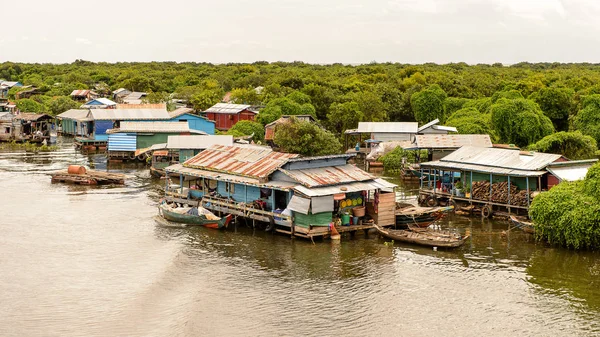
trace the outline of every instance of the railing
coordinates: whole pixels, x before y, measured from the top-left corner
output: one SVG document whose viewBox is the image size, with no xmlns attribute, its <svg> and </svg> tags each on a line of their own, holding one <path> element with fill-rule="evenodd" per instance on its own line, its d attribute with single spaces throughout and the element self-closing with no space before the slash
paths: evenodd
<svg viewBox="0 0 600 337">
<path fill-rule="evenodd" d="M 209 196 L 202 196 L 202 206 L 205 208 L 235 215 L 266 222 L 269 222 L 271 217 L 275 223 L 281 225 L 291 227 L 292 223 L 292 217 L 287 215 L 280 214 L 251 207 L 248 203 L 237 203 L 234 201 L 229 201 L 225 199 Z"/>
</svg>

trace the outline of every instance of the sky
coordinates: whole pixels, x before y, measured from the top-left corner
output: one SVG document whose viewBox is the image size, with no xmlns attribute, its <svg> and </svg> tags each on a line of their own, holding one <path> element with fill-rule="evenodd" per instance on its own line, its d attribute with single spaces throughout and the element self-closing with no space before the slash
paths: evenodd
<svg viewBox="0 0 600 337">
<path fill-rule="evenodd" d="M 268 61 L 302 61 L 310 63 L 348 63 L 393 62 L 417 64 L 426 62 L 445 63 L 455 62 L 512 64 L 519 62 L 600 62 L 600 1 L 591 0 L 212 0 L 126 1 L 0 0 L 0 20 L 4 29 L 0 37 L 0 61 L 65 63 L 79 59 L 110 62 L 131 61 L 185 61 L 218 63 Z"/>
</svg>

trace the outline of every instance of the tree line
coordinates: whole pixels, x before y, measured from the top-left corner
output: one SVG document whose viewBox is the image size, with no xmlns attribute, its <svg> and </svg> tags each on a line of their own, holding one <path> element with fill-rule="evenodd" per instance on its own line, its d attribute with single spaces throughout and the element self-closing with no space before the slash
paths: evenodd
<svg viewBox="0 0 600 337">
<path fill-rule="evenodd" d="M 147 102 L 157 103 L 175 99 L 183 100 L 199 112 L 220 101 L 228 91 L 233 102 L 262 106 L 257 122 L 263 126 L 284 115 L 312 114 L 324 129 L 309 130 L 328 144 L 317 144 L 316 149 L 327 148 L 327 152 L 342 151 L 340 143 L 344 130 L 354 128 L 362 121 L 416 121 L 422 124 L 437 118 L 444 124 L 457 127 L 460 133 L 490 133 L 494 142 L 514 144 L 524 148 L 561 153 L 572 159 L 588 158 L 597 155 L 597 143 L 600 139 L 600 64 L 523 63 L 507 66 L 500 64 L 468 65 L 464 63 L 411 65 L 392 63 L 378 63 L 359 65 L 318 65 L 299 62 L 258 62 L 246 64 L 223 64 L 162 62 L 140 63 L 100 63 L 78 60 L 69 64 L 28 64 L 7 62 L 0 64 L 0 78 L 38 87 L 42 94 L 16 101 L 21 111 L 59 113 L 77 105 L 67 97 L 74 89 L 92 89 L 104 95 L 118 88 L 148 92 Z M 297 128 L 283 133 L 294 137 L 300 132 L 310 132 L 299 122 L 286 127 Z M 255 129 L 246 125 L 242 129 Z"/>
</svg>

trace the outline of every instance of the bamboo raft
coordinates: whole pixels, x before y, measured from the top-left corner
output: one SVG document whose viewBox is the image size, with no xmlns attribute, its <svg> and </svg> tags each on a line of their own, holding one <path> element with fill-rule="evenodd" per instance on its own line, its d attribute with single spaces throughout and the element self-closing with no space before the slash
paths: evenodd
<svg viewBox="0 0 600 337">
<path fill-rule="evenodd" d="M 68 170 L 60 171 L 51 174 L 51 183 L 65 183 L 83 185 L 95 185 L 124 184 L 125 178 L 124 174 L 111 173 L 92 170 L 87 170 L 81 166 L 71 165 Z"/>
</svg>

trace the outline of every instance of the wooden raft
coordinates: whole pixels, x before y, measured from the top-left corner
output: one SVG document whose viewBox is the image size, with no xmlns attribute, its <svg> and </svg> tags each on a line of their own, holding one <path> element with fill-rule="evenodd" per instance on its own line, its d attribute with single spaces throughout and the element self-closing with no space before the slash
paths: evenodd
<svg viewBox="0 0 600 337">
<path fill-rule="evenodd" d="M 51 174 L 52 180 L 51 178 L 52 183 L 66 183 L 84 185 L 96 185 L 119 184 L 124 184 L 125 178 L 125 174 L 110 173 L 92 170 L 87 170 L 86 174 L 71 174 L 66 171 L 61 171 Z"/>
</svg>

